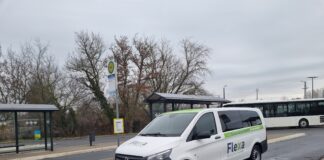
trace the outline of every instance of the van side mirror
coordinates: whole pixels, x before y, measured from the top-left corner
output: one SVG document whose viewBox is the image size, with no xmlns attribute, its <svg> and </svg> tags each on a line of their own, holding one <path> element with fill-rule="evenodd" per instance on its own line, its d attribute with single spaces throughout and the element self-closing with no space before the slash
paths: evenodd
<svg viewBox="0 0 324 160">
<path fill-rule="evenodd" d="M 202 139 L 206 139 L 211 137 L 211 132 L 209 131 L 202 131 L 204 132 L 200 132 L 196 134 L 194 139 L 197 140 Z"/>
</svg>

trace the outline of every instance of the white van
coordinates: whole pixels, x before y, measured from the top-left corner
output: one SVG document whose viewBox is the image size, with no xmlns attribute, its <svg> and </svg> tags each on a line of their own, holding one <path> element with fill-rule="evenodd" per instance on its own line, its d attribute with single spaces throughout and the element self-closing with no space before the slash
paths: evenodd
<svg viewBox="0 0 324 160">
<path fill-rule="evenodd" d="M 268 150 L 267 139 L 264 119 L 260 110 L 251 108 L 215 108 L 213 109 L 197 109 L 176 111 L 162 114 L 157 117 L 150 123 L 135 137 L 127 141 L 117 148 L 115 155 L 115 160 L 226 160 L 241 160 L 245 159 L 260 160 L 261 154 Z"/>
</svg>

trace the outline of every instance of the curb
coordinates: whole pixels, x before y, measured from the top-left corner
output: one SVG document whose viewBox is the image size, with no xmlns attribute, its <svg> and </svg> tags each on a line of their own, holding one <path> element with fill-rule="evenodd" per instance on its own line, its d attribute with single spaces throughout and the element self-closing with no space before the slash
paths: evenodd
<svg viewBox="0 0 324 160">
<path fill-rule="evenodd" d="M 268 141 L 269 144 L 273 143 L 280 142 L 288 140 L 294 139 L 305 136 L 307 135 L 304 133 L 296 133 L 298 134 L 294 134 L 286 136 L 281 137 L 268 140 Z"/>
</svg>

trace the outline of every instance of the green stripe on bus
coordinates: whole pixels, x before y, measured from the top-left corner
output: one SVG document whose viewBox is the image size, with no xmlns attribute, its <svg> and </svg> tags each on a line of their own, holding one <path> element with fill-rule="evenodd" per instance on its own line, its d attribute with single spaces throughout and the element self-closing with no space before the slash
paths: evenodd
<svg viewBox="0 0 324 160">
<path fill-rule="evenodd" d="M 225 138 L 233 137 L 234 136 L 243 134 L 255 131 L 261 130 L 263 129 L 263 125 L 256 125 L 258 126 L 254 126 L 240 129 L 231 131 L 225 132 L 224 133 Z"/>
</svg>

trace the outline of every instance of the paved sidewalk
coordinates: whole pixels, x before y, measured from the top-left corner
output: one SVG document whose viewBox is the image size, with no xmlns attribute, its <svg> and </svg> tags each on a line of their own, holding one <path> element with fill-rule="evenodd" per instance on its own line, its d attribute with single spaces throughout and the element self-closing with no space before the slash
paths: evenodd
<svg viewBox="0 0 324 160">
<path fill-rule="evenodd" d="M 40 150 L 36 151 L 30 151 L 22 152 L 18 154 L 14 153 L 11 153 L 0 155 L 0 160 L 9 160 L 13 159 L 18 160 L 27 160 L 29 159 L 25 157 L 34 157 L 30 159 L 38 159 L 51 158 L 64 156 L 76 154 L 84 153 L 101 151 L 106 150 L 112 150 L 116 148 L 116 143 L 100 143 L 102 144 L 97 144 L 91 147 L 88 145 L 89 146 L 84 145 L 74 146 L 64 147 L 56 148 L 53 152 L 49 151 Z"/>
<path fill-rule="evenodd" d="M 116 147 L 117 142 L 116 141 L 116 136 L 114 135 L 108 135 L 104 136 L 97 136 L 93 146 L 90 147 L 88 137 L 68 138 L 64 139 L 60 139 L 54 140 L 54 152 L 48 151 L 43 150 L 45 149 L 33 151 L 28 151 L 22 152 L 18 154 L 14 153 L 0 154 L 0 160 L 13 160 L 11 159 L 20 160 L 29 160 L 40 159 L 57 157 L 84 153 L 94 152 L 106 150 L 114 150 Z M 121 135 L 121 140 L 122 142 L 136 135 L 134 134 L 128 134 L 126 135 Z M 33 158 L 28 158 L 28 157 L 32 157 Z"/>
</svg>

